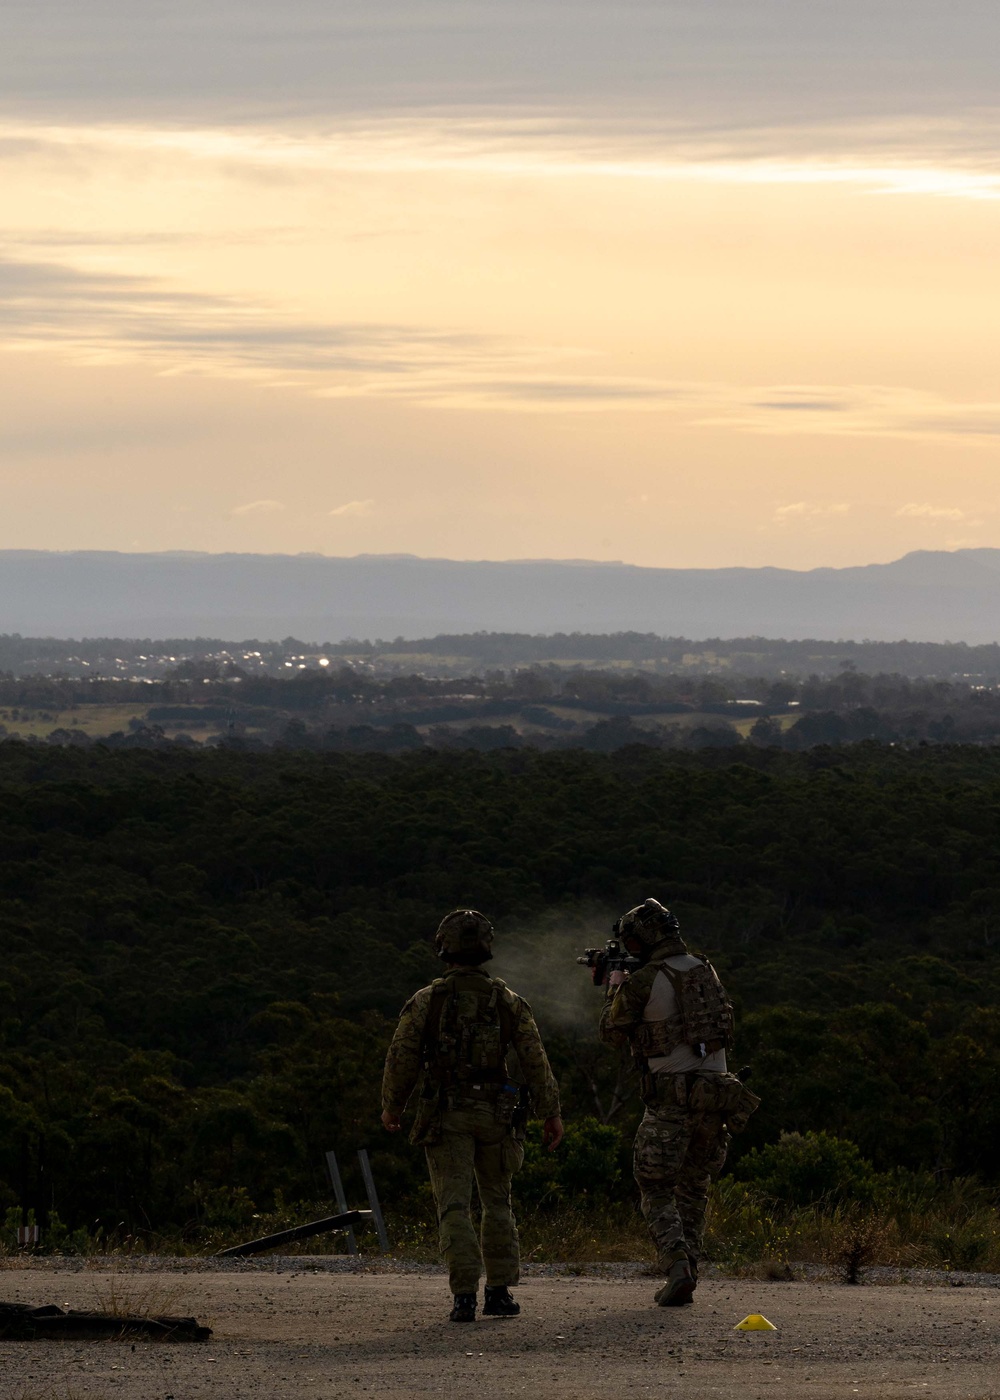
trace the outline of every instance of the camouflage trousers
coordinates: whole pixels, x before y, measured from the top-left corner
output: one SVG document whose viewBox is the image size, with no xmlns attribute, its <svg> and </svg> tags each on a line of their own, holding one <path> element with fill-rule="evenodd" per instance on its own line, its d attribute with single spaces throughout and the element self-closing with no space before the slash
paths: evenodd
<svg viewBox="0 0 1000 1400">
<path fill-rule="evenodd" d="M 647 1108 L 634 1142 L 634 1176 L 641 1194 L 641 1208 L 661 1265 L 668 1268 L 672 1257 L 683 1250 L 695 1262 L 701 1253 L 709 1186 L 724 1166 L 730 1140 L 720 1112 L 697 1112 L 667 1103 Z"/>
<path fill-rule="evenodd" d="M 438 1218 L 441 1253 L 449 1268 L 451 1293 L 476 1293 L 484 1270 L 488 1286 L 515 1285 L 519 1279 L 519 1240 L 511 1205 L 511 1177 L 523 1162 L 523 1146 L 512 1136 L 509 1125 L 497 1124 L 493 1104 L 484 1101 L 443 1111 L 440 1140 L 425 1147 Z M 471 1214 L 473 1182 L 477 1186 L 482 1212 L 478 1231 Z"/>
</svg>

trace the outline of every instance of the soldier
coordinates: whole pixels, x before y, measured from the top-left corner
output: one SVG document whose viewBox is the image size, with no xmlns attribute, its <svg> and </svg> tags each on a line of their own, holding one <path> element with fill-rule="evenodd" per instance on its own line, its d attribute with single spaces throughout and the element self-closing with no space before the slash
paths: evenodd
<svg viewBox="0 0 1000 1400">
<path fill-rule="evenodd" d="M 404 1006 L 385 1062 L 382 1123 L 389 1132 L 399 1131 L 401 1114 L 414 1088 L 419 1086 L 411 1141 L 425 1148 L 438 1217 L 441 1251 L 449 1266 L 453 1322 L 475 1321 L 479 1280 L 485 1269 L 484 1316 L 512 1317 L 521 1311 L 509 1290 L 520 1281 L 518 1235 L 511 1207 L 511 1177 L 523 1162 L 528 1090 L 535 1113 L 544 1120 L 542 1143 L 555 1150 L 563 1136 L 558 1090 L 528 1004 L 482 966 L 492 957 L 493 926 L 477 910 L 458 909 L 445 916 L 436 932 L 435 946 L 446 967 L 444 975 L 416 993 Z M 482 1205 L 481 1242 L 470 1213 L 474 1177 Z"/>
<path fill-rule="evenodd" d="M 629 1045 L 642 1070 L 642 1096 L 646 1109 L 634 1142 L 634 1175 L 641 1194 L 641 1208 L 667 1279 L 654 1298 L 663 1307 L 690 1303 L 696 1287 L 709 1184 L 723 1168 L 732 1131 L 741 1131 L 759 1101 L 735 1076 L 727 1073 L 726 1052 L 732 1048 L 733 1009 L 713 968 L 706 959 L 690 954 L 680 936 L 678 918 L 653 898 L 619 918 L 614 930 L 629 952 L 643 963 L 633 974 L 612 974 L 618 985 L 609 987 L 600 1022 L 600 1038 L 613 1046 Z"/>
</svg>

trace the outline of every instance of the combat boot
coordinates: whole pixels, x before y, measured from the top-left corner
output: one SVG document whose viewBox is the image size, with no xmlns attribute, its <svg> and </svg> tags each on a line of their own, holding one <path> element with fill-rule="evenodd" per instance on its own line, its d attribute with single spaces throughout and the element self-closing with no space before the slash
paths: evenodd
<svg viewBox="0 0 1000 1400">
<path fill-rule="evenodd" d="M 691 1302 L 696 1285 L 696 1279 L 692 1271 L 691 1264 L 686 1254 L 677 1254 L 670 1266 L 665 1284 L 655 1293 L 655 1302 L 661 1306 L 680 1306 Z"/>
<path fill-rule="evenodd" d="M 520 1311 L 519 1305 L 514 1299 L 507 1286 L 492 1286 L 486 1285 L 485 1294 L 483 1316 L 510 1317 L 519 1315 Z"/>
<path fill-rule="evenodd" d="M 473 1293 L 454 1294 L 454 1304 L 449 1319 L 454 1322 L 472 1322 L 476 1321 L 477 1301 L 477 1295 Z"/>
</svg>

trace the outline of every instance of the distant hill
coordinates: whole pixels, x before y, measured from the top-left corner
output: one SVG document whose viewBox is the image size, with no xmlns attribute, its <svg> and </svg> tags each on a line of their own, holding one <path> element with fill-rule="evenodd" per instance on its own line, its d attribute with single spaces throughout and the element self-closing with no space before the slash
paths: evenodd
<svg viewBox="0 0 1000 1400">
<path fill-rule="evenodd" d="M 662 636 L 807 638 L 987 642 L 1000 641 L 1000 549 L 971 549 L 952 552 L 917 551 L 888 564 L 795 571 L 771 568 L 659 569 L 581 561 L 454 561 L 394 555 L 333 558 L 309 555 L 0 551 L 0 632 L 60 636 L 220 636 L 276 639 L 290 635 L 330 641 L 479 631 L 572 632 L 652 631 Z"/>
</svg>

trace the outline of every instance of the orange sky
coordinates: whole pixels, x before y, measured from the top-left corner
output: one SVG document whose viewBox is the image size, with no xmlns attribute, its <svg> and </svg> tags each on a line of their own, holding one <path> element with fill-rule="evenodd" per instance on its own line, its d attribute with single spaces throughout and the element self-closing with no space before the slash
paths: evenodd
<svg viewBox="0 0 1000 1400">
<path fill-rule="evenodd" d="M 488 108 L 380 110 L 370 98 L 340 112 L 268 111 L 239 119 L 178 97 L 169 115 L 135 100 L 109 115 L 99 105 L 33 97 L 0 112 L 0 395 L 0 477 L 5 488 L 0 547 L 396 552 L 463 557 L 582 557 L 658 565 L 778 564 L 800 568 L 890 559 L 910 549 L 1000 544 L 997 498 L 1000 177 L 987 154 L 992 115 L 964 110 L 827 116 L 715 130 L 624 116 L 621 100 L 584 113 L 510 101 Z"/>
</svg>

